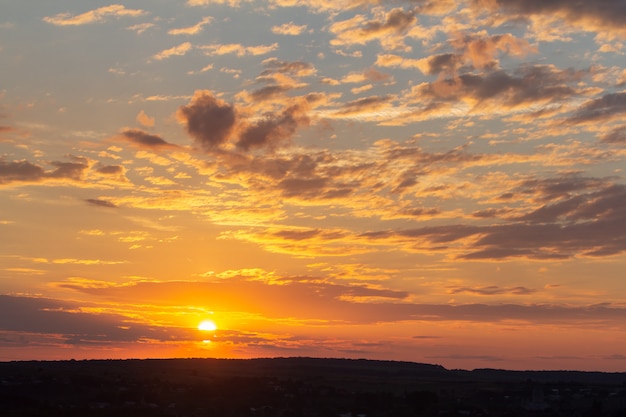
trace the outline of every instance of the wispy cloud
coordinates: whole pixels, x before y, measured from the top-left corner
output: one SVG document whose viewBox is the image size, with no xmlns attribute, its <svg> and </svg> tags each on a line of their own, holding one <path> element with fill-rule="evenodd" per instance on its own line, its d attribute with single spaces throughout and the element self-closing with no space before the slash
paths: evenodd
<svg viewBox="0 0 626 417">
<path fill-rule="evenodd" d="M 153 58 L 157 60 L 163 60 L 169 58 L 173 56 L 182 56 L 186 54 L 193 48 L 191 42 L 185 42 L 168 49 L 166 49 L 154 55 Z"/>
<path fill-rule="evenodd" d="M 147 14 L 146 11 L 139 9 L 127 9 L 124 5 L 114 4 L 112 5 L 106 6 L 76 15 L 69 13 L 62 13 L 52 16 L 44 17 L 44 21 L 51 24 L 61 26 L 75 26 L 102 22 L 112 17 L 139 17 Z"/>
<path fill-rule="evenodd" d="M 201 21 L 194 25 L 187 27 L 174 29 L 170 29 L 167 34 L 174 35 L 195 35 L 199 33 L 203 30 L 206 25 L 210 24 L 213 19 L 210 17 L 204 17 Z"/>
<path fill-rule="evenodd" d="M 272 27 L 272 32 L 276 34 L 285 35 L 296 36 L 301 34 L 307 30 L 307 25 L 297 25 L 291 22 L 280 25 Z"/>
</svg>

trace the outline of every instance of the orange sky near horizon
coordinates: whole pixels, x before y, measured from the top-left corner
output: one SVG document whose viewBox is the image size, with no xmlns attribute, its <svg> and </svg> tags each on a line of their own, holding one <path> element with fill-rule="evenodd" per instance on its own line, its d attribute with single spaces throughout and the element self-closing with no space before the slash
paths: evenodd
<svg viewBox="0 0 626 417">
<path fill-rule="evenodd" d="M 580 4 L 564 0 L 318 0 L 294 1 L 202 0 L 105 2 L 0 2 L 0 360 L 202 357 L 239 358 L 290 356 L 365 358 L 433 363 L 452 368 L 556 369 L 626 371 L 626 182 L 624 174 L 626 152 L 626 1 L 605 0 Z M 205 319 L 215 323 L 216 330 L 198 328 Z"/>
</svg>

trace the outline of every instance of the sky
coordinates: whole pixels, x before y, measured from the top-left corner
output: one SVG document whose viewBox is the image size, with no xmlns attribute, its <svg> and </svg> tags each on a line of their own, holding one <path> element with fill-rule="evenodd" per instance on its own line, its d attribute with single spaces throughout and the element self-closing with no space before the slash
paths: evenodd
<svg viewBox="0 0 626 417">
<path fill-rule="evenodd" d="M 626 57 L 626 1 L 512 0 L 238 0 L 0 1 L 0 360 L 202 357 L 235 358 L 300 356 L 397 360 L 439 364 L 449 368 L 559 369 L 626 371 Z"/>
</svg>

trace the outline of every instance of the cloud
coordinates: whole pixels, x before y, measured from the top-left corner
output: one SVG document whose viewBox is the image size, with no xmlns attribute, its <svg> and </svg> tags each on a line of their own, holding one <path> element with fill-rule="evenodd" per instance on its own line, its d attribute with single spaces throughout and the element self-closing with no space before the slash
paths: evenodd
<svg viewBox="0 0 626 417">
<path fill-rule="evenodd" d="M 600 139 L 602 143 L 613 144 L 626 144 L 626 126 L 621 126 L 614 129 L 607 134 L 603 135 Z"/>
<path fill-rule="evenodd" d="M 176 46 L 162 51 L 158 53 L 153 56 L 154 59 L 161 60 L 166 59 L 172 56 L 180 56 L 185 55 L 188 51 L 192 49 L 192 44 L 188 41 Z"/>
<path fill-rule="evenodd" d="M 479 295 L 499 295 L 503 294 L 518 295 L 529 295 L 537 292 L 537 290 L 524 287 L 503 288 L 498 286 L 494 286 L 478 287 L 451 287 L 447 292 L 451 294 L 456 294 L 467 293 Z"/>
<path fill-rule="evenodd" d="M 36 165 L 25 160 L 8 162 L 0 158 L 0 184 L 7 184 L 15 182 L 29 182 L 34 183 L 49 179 L 68 179 L 76 181 L 82 180 L 83 174 L 88 168 L 88 164 L 81 162 L 59 162 L 57 161 L 49 162 L 55 169 L 46 171 L 42 166 Z"/>
<path fill-rule="evenodd" d="M 505 12 L 511 22 L 523 17 L 533 18 L 553 15 L 563 20 L 573 27 L 592 32 L 607 33 L 613 37 L 626 38 L 626 30 L 623 23 L 626 19 L 626 9 L 622 1 L 606 0 L 600 0 L 578 3 L 567 0 L 554 0 L 550 1 L 536 0 L 472 0 L 476 10 L 488 13 L 496 10 Z"/>
<path fill-rule="evenodd" d="M 572 116 L 567 119 L 567 123 L 578 124 L 596 123 L 600 121 L 607 121 L 626 113 L 626 92 L 620 92 L 607 94 L 599 98 L 591 100 L 583 104 L 580 108 L 576 110 Z"/>
<path fill-rule="evenodd" d="M 532 46 L 524 39 L 517 38 L 511 34 L 503 34 L 488 36 L 483 32 L 472 34 L 456 34 L 448 43 L 454 48 L 454 52 L 443 53 L 419 59 L 413 59 L 391 54 L 382 54 L 377 57 L 376 65 L 383 67 L 397 67 L 407 69 L 416 68 L 426 75 L 441 74 L 454 77 L 458 72 L 467 72 L 473 69 L 499 69 L 499 62 L 497 58 L 500 53 L 507 53 L 508 55 L 522 57 L 530 53 L 537 52 L 536 48 Z"/>
<path fill-rule="evenodd" d="M 124 5 L 114 4 L 112 5 L 106 6 L 77 15 L 73 15 L 69 13 L 62 13 L 49 17 L 44 17 L 43 20 L 48 23 L 60 26 L 72 26 L 103 22 L 109 17 L 138 17 L 147 14 L 146 11 L 139 9 L 127 9 Z"/>
<path fill-rule="evenodd" d="M 430 83 L 424 83 L 414 87 L 404 100 L 421 104 L 422 110 L 416 112 L 426 115 L 433 114 L 449 114 L 452 108 L 457 108 L 461 104 L 466 106 L 472 112 L 487 113 L 498 113 L 508 109 L 528 109 L 534 106 L 556 104 L 564 101 L 581 93 L 576 84 L 585 76 L 585 72 L 558 69 L 552 66 L 534 65 L 521 67 L 512 74 L 502 70 L 496 70 L 481 74 L 464 74 L 449 78 L 439 79 Z"/>
<path fill-rule="evenodd" d="M 142 110 L 137 114 L 136 119 L 142 126 L 147 127 L 153 127 L 155 124 L 155 120 L 154 118 L 147 115 L 144 110 Z"/>
<path fill-rule="evenodd" d="M 96 313 L 85 312 L 75 303 L 44 298 L 34 298 L 0 295 L 0 330 L 7 332 L 18 332 L 28 339 L 29 334 L 36 334 L 54 336 L 61 339 L 56 343 L 67 344 L 97 344 L 108 345 L 123 342 L 137 342 L 147 339 L 164 341 L 179 340 L 197 340 L 197 336 L 188 330 L 173 327 L 167 328 L 140 322 L 118 314 Z"/>
<path fill-rule="evenodd" d="M 315 67 L 309 63 L 301 61 L 282 61 L 275 58 L 269 58 L 263 61 L 263 64 L 266 69 L 259 75 L 263 78 L 276 73 L 287 74 L 297 77 L 305 77 L 314 75 L 316 71 Z"/>
<path fill-rule="evenodd" d="M 306 98 L 302 100 L 296 100 L 282 110 L 264 113 L 260 118 L 252 121 L 240 117 L 234 106 L 214 97 L 210 91 L 197 91 L 189 104 L 178 109 L 177 116 L 180 122 L 184 124 L 189 135 L 206 150 L 212 150 L 229 143 L 233 144 L 240 150 L 247 151 L 252 149 L 263 148 L 273 149 L 288 143 L 299 127 L 308 125 L 309 121 L 307 114 L 310 105 Z"/>
<path fill-rule="evenodd" d="M 214 97 L 212 93 L 206 90 L 198 90 L 194 94 L 189 105 L 179 107 L 177 114 L 178 120 L 184 124 L 188 134 L 199 144 L 206 149 L 212 149 L 223 144 L 228 140 L 234 129 L 237 119 L 236 113 L 234 107 L 219 99 Z"/>
<path fill-rule="evenodd" d="M 121 174 L 125 171 L 124 170 L 123 166 L 119 165 L 107 165 L 96 169 L 96 171 L 102 174 L 109 175 L 114 175 Z"/>
<path fill-rule="evenodd" d="M 258 121 L 242 130 L 239 139 L 236 143 L 237 147 L 246 151 L 252 148 L 259 148 L 264 147 L 275 148 L 289 141 L 299 127 L 308 125 L 309 119 L 306 113 L 307 107 L 305 102 L 300 104 L 295 104 L 287 108 L 280 113 L 266 116 L 263 120 Z"/>
<path fill-rule="evenodd" d="M 297 36 L 303 33 L 307 29 L 307 25 L 297 25 L 291 22 L 280 25 L 271 27 L 272 33 L 282 35 Z"/>
<path fill-rule="evenodd" d="M 3 160 L 0 160 L 0 184 L 3 184 L 15 181 L 23 181 L 27 182 L 29 181 L 33 182 L 40 181 L 45 175 L 44 169 L 27 161 L 19 161 L 7 162 Z"/>
<path fill-rule="evenodd" d="M 376 112 L 389 107 L 391 101 L 393 97 L 388 95 L 386 96 L 373 96 L 362 98 L 345 103 L 336 113 L 343 116 L 351 115 L 368 114 Z"/>
<path fill-rule="evenodd" d="M 359 44 L 362 45 L 374 40 L 379 40 L 384 49 L 406 49 L 403 40 L 403 36 L 417 20 L 415 16 L 416 11 L 410 11 L 406 12 L 399 8 L 391 10 L 379 20 L 368 20 L 362 15 L 357 15 L 350 19 L 344 21 L 336 22 L 330 25 L 329 31 L 337 36 L 331 41 L 331 45 L 335 46 L 339 46 Z"/>
<path fill-rule="evenodd" d="M 205 26 L 212 22 L 212 17 L 206 17 L 202 18 L 202 20 L 196 24 L 191 26 L 182 28 L 174 29 L 170 29 L 167 34 L 174 35 L 195 35 L 201 32 Z"/>
<path fill-rule="evenodd" d="M 107 200 L 99 199 L 86 199 L 85 201 L 91 205 L 108 208 L 116 208 L 117 206 L 113 203 Z"/>
<path fill-rule="evenodd" d="M 172 148 L 176 147 L 176 146 L 166 141 L 157 135 L 153 135 L 138 129 L 125 129 L 120 133 L 120 137 L 138 147 L 142 148 L 153 149 L 168 148 Z"/>
<path fill-rule="evenodd" d="M 392 245 L 407 245 L 407 249 L 418 246 L 423 250 L 435 252 L 445 250 L 455 259 L 476 260 L 498 260 L 514 258 L 522 258 L 539 260 L 564 259 L 575 257 L 600 257 L 616 255 L 626 251 L 626 203 L 626 186 L 605 181 L 581 180 L 574 177 L 569 181 L 564 177 L 558 182 L 535 183 L 538 188 L 527 183 L 522 192 L 537 196 L 540 203 L 537 207 L 521 216 L 509 216 L 509 223 L 484 226 L 453 224 L 412 229 L 366 232 L 361 237 Z"/>
<path fill-rule="evenodd" d="M 238 56 L 252 55 L 254 56 L 267 54 L 278 49 L 278 44 L 276 43 L 269 45 L 245 46 L 237 43 L 235 44 L 211 44 L 198 46 L 199 49 L 203 50 L 205 54 L 209 56 L 235 54 Z"/>
</svg>

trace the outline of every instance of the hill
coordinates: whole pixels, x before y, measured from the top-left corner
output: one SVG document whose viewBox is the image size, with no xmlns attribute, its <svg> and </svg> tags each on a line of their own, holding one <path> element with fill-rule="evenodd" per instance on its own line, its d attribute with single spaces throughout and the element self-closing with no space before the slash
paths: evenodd
<svg viewBox="0 0 626 417">
<path fill-rule="evenodd" d="M 37 361 L 0 363 L 0 408 L 3 416 L 256 416 L 438 416 L 545 415 L 626 416 L 626 373 L 573 372 L 563 371 L 449 370 L 437 365 L 406 362 L 339 359 L 293 358 L 243 360 L 210 359 L 89 360 L 83 361 Z"/>
</svg>

